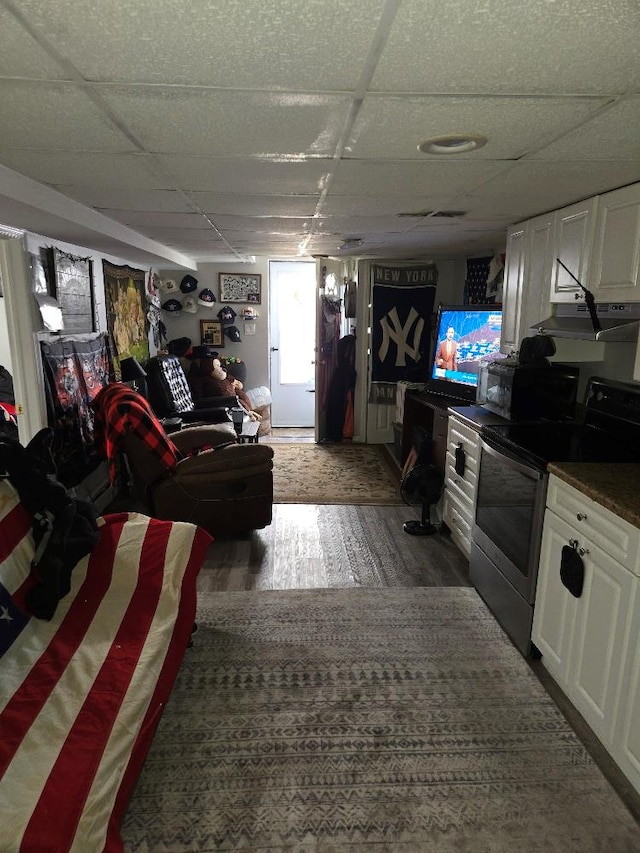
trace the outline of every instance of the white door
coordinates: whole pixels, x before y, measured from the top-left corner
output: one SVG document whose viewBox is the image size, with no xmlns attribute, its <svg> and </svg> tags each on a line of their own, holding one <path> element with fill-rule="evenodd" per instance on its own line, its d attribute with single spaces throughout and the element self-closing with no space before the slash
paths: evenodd
<svg viewBox="0 0 640 853">
<path fill-rule="evenodd" d="M 271 419 L 273 427 L 313 427 L 315 419 L 315 348 L 316 326 L 316 265 L 314 261 L 270 261 L 269 269 L 270 317 L 270 368 L 272 403 Z"/>
</svg>

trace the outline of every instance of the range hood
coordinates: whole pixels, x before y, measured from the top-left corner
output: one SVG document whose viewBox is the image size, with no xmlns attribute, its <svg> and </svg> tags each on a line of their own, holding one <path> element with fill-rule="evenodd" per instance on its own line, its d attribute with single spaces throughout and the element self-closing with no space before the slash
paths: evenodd
<svg viewBox="0 0 640 853">
<path fill-rule="evenodd" d="M 582 303 L 568 304 L 561 303 L 554 306 L 555 310 L 551 316 L 537 323 L 532 324 L 529 330 L 533 334 L 538 333 L 560 338 L 568 338 L 584 340 L 632 342 L 637 340 L 640 326 L 640 303 L 596 303 L 595 307 L 600 330 L 594 330 L 594 324 L 587 304 Z"/>
</svg>

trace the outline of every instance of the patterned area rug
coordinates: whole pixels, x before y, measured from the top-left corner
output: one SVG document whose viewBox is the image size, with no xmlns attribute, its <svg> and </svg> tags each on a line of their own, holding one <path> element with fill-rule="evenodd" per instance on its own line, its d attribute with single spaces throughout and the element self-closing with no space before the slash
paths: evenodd
<svg viewBox="0 0 640 853">
<path fill-rule="evenodd" d="M 232 592 L 202 595 L 194 649 L 188 650 L 122 827 L 126 851 L 296 850 L 350 851 L 367 847 L 379 851 L 426 851 L 430 853 L 585 853 L 640 850 L 640 830 L 546 692 L 473 589 L 416 588 Z"/>
<path fill-rule="evenodd" d="M 380 446 L 374 445 L 342 443 L 330 444 L 284 444 L 274 443 L 274 503 L 338 504 L 351 505 L 393 505 L 402 503 L 399 491 L 398 477 L 394 475 Z"/>
</svg>

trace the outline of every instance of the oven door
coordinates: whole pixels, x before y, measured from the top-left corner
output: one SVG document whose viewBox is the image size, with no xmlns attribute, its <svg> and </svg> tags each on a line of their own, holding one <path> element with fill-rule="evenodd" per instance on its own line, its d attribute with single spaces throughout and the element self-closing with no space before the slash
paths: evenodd
<svg viewBox="0 0 640 853">
<path fill-rule="evenodd" d="M 546 496 L 547 472 L 519 458 L 514 453 L 494 442 L 491 438 L 481 436 L 480 444 L 481 450 L 473 540 L 517 592 L 530 604 L 534 603 L 536 580 Z"/>
</svg>

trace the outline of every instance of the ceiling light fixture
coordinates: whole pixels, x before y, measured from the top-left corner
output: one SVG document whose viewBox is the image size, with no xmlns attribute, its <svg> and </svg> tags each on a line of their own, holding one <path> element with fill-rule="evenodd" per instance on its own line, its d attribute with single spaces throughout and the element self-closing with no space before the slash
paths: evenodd
<svg viewBox="0 0 640 853">
<path fill-rule="evenodd" d="M 487 142 L 487 137 L 480 135 L 450 134 L 430 138 L 424 141 L 417 146 L 418 150 L 426 154 L 436 154 L 441 155 L 466 153 L 483 147 Z"/>
</svg>

